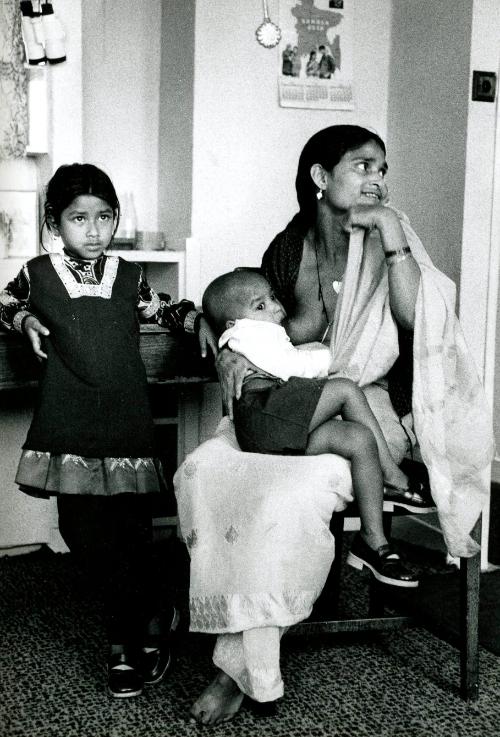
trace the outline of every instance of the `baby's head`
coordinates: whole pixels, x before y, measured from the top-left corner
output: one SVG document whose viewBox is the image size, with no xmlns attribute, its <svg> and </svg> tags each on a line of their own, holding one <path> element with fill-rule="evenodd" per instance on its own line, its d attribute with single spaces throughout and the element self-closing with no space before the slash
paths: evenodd
<svg viewBox="0 0 500 737">
<path fill-rule="evenodd" d="M 281 324 L 286 316 L 285 310 L 275 296 L 269 283 L 265 277 L 257 271 L 250 269 L 241 269 L 221 275 L 209 284 L 203 295 L 203 311 L 211 325 L 219 335 L 227 329 L 234 325 L 235 320 L 244 318 Z"/>
</svg>

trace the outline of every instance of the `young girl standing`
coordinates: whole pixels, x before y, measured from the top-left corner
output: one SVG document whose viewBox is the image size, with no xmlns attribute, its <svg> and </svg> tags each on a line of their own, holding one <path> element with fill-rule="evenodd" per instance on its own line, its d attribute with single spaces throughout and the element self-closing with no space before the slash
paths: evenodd
<svg viewBox="0 0 500 737">
<path fill-rule="evenodd" d="M 43 361 L 38 400 L 15 478 L 22 491 L 42 497 L 57 496 L 60 531 L 73 556 L 103 583 L 110 644 L 107 687 L 115 698 L 140 695 L 144 683 L 155 683 L 162 679 L 170 664 L 169 635 L 179 620 L 175 607 L 159 603 L 152 565 L 152 498 L 162 489 L 162 476 L 155 448 L 145 369 L 139 351 L 139 322 L 156 322 L 175 331 L 200 332 L 200 345 L 207 348 L 203 319 L 187 299 L 174 305 L 169 298 L 161 299 L 147 284 L 140 266 L 105 254 L 119 223 L 120 206 L 113 184 L 105 173 L 89 163 L 60 166 L 46 187 L 45 222 L 50 232 L 60 237 L 65 251 L 38 256 L 28 262 L 0 296 L 0 319 L 4 326 L 27 334 L 36 355 Z"/>
</svg>

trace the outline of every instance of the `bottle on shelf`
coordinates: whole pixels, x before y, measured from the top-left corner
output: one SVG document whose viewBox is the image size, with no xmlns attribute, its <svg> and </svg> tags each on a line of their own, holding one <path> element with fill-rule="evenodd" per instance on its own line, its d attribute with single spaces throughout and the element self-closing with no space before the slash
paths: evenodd
<svg viewBox="0 0 500 737">
<path fill-rule="evenodd" d="M 135 247 L 137 231 L 137 219 L 134 198 L 132 192 L 127 192 L 121 199 L 121 204 L 120 223 L 115 238 L 116 247 L 122 248 L 125 247 L 131 248 Z"/>
</svg>

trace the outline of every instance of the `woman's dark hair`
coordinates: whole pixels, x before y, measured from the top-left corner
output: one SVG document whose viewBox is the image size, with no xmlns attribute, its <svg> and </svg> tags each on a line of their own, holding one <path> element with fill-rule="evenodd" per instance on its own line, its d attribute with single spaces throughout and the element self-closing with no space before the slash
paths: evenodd
<svg viewBox="0 0 500 737">
<path fill-rule="evenodd" d="M 298 202 L 300 207 L 298 218 L 301 227 L 307 230 L 315 221 L 317 209 L 316 187 L 311 176 L 311 167 L 316 163 L 321 164 L 326 171 L 331 172 L 346 152 L 359 148 L 369 141 L 373 141 L 378 144 L 385 154 L 386 150 L 385 145 L 381 138 L 374 132 L 359 126 L 351 125 L 334 125 L 319 131 L 310 138 L 304 147 L 299 158 L 298 168 L 296 178 L 296 189 Z"/>
<path fill-rule="evenodd" d="M 114 187 L 108 175 L 96 166 L 89 164 L 74 163 L 60 166 L 50 180 L 46 188 L 46 195 L 44 209 L 44 223 L 50 231 L 52 224 L 59 225 L 63 211 L 80 195 L 93 195 L 105 201 L 113 211 L 115 219 L 115 233 L 118 226 L 120 215 L 120 204 Z"/>
</svg>

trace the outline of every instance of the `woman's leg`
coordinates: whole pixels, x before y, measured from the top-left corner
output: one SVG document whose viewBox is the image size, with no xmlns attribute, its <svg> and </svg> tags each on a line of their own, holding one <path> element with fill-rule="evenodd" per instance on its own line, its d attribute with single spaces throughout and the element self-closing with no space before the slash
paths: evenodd
<svg viewBox="0 0 500 737">
<path fill-rule="evenodd" d="M 398 466 L 393 459 L 383 434 L 376 418 L 371 409 L 363 392 L 358 386 L 348 379 L 332 379 L 326 383 L 310 424 L 310 429 L 313 430 L 328 420 L 338 415 L 344 420 L 359 423 L 370 429 L 376 441 L 384 481 L 400 488 L 406 488 L 408 479 Z"/>
<path fill-rule="evenodd" d="M 387 389 L 378 384 L 372 384 L 363 388 L 363 391 L 384 435 L 393 459 L 399 465 L 410 449 L 412 445 L 416 444 L 416 439 L 412 429 L 411 417 L 407 417 L 400 421 L 392 405 Z"/>
</svg>

